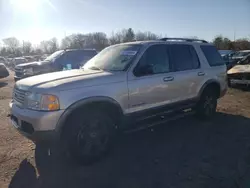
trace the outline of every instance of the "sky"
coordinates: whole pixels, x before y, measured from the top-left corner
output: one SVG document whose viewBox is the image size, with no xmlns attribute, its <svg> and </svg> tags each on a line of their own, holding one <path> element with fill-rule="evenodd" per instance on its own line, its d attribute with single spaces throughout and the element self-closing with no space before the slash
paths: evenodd
<svg viewBox="0 0 250 188">
<path fill-rule="evenodd" d="M 65 36 L 74 33 L 105 32 L 108 36 L 113 32 L 119 31 L 124 28 L 131 28 L 135 31 L 150 31 L 162 36 L 175 37 L 187 37 L 194 36 L 211 41 L 215 36 L 220 34 L 231 39 L 246 37 L 250 38 L 250 0 L 146 0 L 52 0 L 0 0 L 0 39 L 13 36 L 21 40 L 28 40 L 37 45 L 41 41 L 56 37 L 60 40 Z"/>
</svg>

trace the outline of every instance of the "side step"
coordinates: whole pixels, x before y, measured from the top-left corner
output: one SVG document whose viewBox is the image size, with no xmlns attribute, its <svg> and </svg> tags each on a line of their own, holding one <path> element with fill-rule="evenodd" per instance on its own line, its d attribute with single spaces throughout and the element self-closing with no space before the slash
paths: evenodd
<svg viewBox="0 0 250 188">
<path fill-rule="evenodd" d="M 141 121 L 137 121 L 130 127 L 134 127 L 132 129 L 124 131 L 126 132 L 124 133 L 129 133 L 134 132 L 145 129 L 158 125 L 166 123 L 170 121 L 176 120 L 184 117 L 190 115 L 194 115 L 195 113 L 195 111 L 190 108 L 188 109 L 187 109 L 175 112 L 164 114 L 166 115 L 154 116 L 151 118 L 144 119 Z"/>
</svg>

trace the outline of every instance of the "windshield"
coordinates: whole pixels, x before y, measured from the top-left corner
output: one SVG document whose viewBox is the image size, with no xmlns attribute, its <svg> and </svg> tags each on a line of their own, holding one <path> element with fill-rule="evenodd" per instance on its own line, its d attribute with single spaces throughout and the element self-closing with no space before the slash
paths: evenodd
<svg viewBox="0 0 250 188">
<path fill-rule="evenodd" d="M 132 61 L 132 60 L 137 54 L 141 46 L 142 45 L 128 44 L 125 44 L 121 45 L 117 45 L 106 48 L 86 63 L 83 67 L 85 69 L 108 70 L 106 71 L 123 71 L 129 66 Z"/>
<path fill-rule="evenodd" d="M 55 52 L 51 55 L 46 58 L 45 61 L 52 61 L 59 56 L 63 54 L 64 51 L 62 50 L 58 51 Z"/>
</svg>

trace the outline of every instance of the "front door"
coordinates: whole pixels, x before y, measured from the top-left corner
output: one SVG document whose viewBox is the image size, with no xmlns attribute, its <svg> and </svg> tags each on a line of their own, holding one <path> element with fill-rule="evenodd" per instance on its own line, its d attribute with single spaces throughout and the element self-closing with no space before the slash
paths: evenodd
<svg viewBox="0 0 250 188">
<path fill-rule="evenodd" d="M 156 44 L 147 48 L 147 49 L 144 53 L 131 74 L 128 74 L 128 79 L 129 101 L 129 107 L 127 113 L 139 112 L 140 111 L 154 109 L 154 107 L 158 107 L 163 106 L 172 102 L 171 100 L 174 96 L 175 92 L 175 89 L 173 73 L 171 73 L 171 67 L 168 55 L 167 48 L 166 44 Z"/>
</svg>

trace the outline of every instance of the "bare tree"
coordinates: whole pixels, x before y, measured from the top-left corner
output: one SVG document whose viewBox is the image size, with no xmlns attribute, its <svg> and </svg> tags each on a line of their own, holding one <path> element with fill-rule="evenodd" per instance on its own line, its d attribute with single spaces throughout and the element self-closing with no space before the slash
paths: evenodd
<svg viewBox="0 0 250 188">
<path fill-rule="evenodd" d="M 214 46 L 215 45 L 218 49 L 223 50 L 227 50 L 231 48 L 231 43 L 232 43 L 228 38 L 221 36 L 223 35 L 219 35 L 217 36 L 213 39 Z"/>
<path fill-rule="evenodd" d="M 66 37 L 62 39 L 61 44 L 61 48 L 64 49 L 70 48 L 70 47 L 72 43 L 71 37 L 70 36 L 66 36 Z"/>
<path fill-rule="evenodd" d="M 49 52 L 50 42 L 48 41 L 41 41 L 40 46 L 41 49 L 44 53 L 48 54 Z"/>
<path fill-rule="evenodd" d="M 133 30 L 131 29 L 133 28 L 128 28 L 130 29 L 124 29 L 122 30 L 122 34 L 123 40 L 121 41 L 126 42 L 130 42 L 135 40 L 135 34 Z"/>
<path fill-rule="evenodd" d="M 66 48 L 74 48 L 78 49 L 80 48 L 84 48 L 85 41 L 86 39 L 86 35 L 78 33 L 79 34 L 73 34 L 69 36 L 67 36 L 64 38 L 62 40 L 61 48 L 65 49 Z"/>
<path fill-rule="evenodd" d="M 20 45 L 19 40 L 14 37 L 9 37 L 11 38 L 6 38 L 2 40 L 3 42 L 7 47 L 8 48 L 10 49 L 11 53 L 16 54 L 18 49 Z"/>
<path fill-rule="evenodd" d="M 138 42 L 139 41 L 154 40 L 159 39 L 159 38 L 160 37 L 155 34 L 149 31 L 147 32 L 140 32 L 140 31 L 135 34 L 135 38 Z"/>
<path fill-rule="evenodd" d="M 53 37 L 55 38 L 50 39 L 49 42 L 49 53 L 53 53 L 59 49 L 58 41 L 57 38 Z"/>
<path fill-rule="evenodd" d="M 122 43 L 123 39 L 123 36 L 121 32 L 117 32 L 117 33 L 112 32 L 112 33 L 109 39 L 109 44 L 112 45 Z"/>
<path fill-rule="evenodd" d="M 22 53 L 25 55 L 29 55 L 30 54 L 32 50 L 32 46 L 31 42 L 27 41 L 23 41 L 22 49 Z"/>
<path fill-rule="evenodd" d="M 90 33 L 85 36 L 84 46 L 87 48 L 94 48 L 99 51 L 103 49 L 108 46 L 108 40 L 106 34 L 101 32 L 98 32 L 94 33 Z"/>
</svg>

